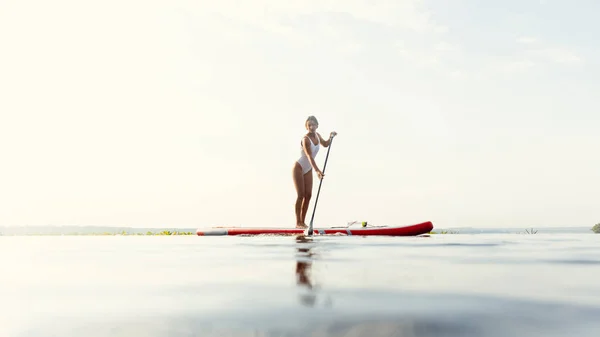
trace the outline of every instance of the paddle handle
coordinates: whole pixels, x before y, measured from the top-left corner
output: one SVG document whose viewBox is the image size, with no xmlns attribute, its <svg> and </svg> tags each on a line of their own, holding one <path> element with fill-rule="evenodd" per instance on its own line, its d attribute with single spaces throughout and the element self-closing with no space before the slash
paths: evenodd
<svg viewBox="0 0 600 337">
<path fill-rule="evenodd" d="M 316 210 L 317 203 L 319 198 L 323 178 L 321 178 L 319 184 L 317 195 L 315 199 L 315 203 L 310 223 L 308 230 L 308 235 L 312 235 L 313 233 L 313 222 Z M 333 140 L 333 136 L 330 140 L 330 144 L 329 144 L 324 164 L 322 173 L 325 174 L 325 172 L 329 155 Z"/>
</svg>

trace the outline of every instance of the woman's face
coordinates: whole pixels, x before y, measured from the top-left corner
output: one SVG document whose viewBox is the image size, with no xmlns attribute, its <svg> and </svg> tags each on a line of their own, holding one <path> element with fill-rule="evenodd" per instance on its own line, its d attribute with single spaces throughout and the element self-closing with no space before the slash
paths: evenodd
<svg viewBox="0 0 600 337">
<path fill-rule="evenodd" d="M 318 128 L 318 124 L 311 120 L 309 120 L 308 122 L 307 120 L 306 126 L 307 130 L 312 133 L 316 132 L 317 128 Z"/>
</svg>

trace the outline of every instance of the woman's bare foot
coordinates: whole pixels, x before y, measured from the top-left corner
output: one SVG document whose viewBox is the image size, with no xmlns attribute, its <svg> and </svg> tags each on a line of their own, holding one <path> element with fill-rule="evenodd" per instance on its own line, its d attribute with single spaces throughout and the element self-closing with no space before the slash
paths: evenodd
<svg viewBox="0 0 600 337">
<path fill-rule="evenodd" d="M 303 223 L 297 223 L 296 228 L 300 228 L 304 229 L 309 227 L 305 224 Z"/>
</svg>

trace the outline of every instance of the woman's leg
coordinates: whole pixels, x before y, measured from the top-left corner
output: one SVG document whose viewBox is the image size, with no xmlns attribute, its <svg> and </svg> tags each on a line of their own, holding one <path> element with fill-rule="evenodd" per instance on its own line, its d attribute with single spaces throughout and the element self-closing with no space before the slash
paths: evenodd
<svg viewBox="0 0 600 337">
<path fill-rule="evenodd" d="M 305 174 L 304 175 L 304 192 L 302 208 L 302 213 L 301 217 L 303 226 L 306 226 L 305 219 L 307 214 L 308 208 L 312 194 L 313 180 L 313 171 L 312 169 Z"/>
<path fill-rule="evenodd" d="M 293 177 L 294 185 L 296 189 L 297 193 L 297 197 L 295 205 L 296 226 L 304 226 L 303 221 L 301 217 L 301 213 L 302 205 L 305 193 L 304 187 L 305 185 L 304 176 L 300 164 L 296 162 L 293 169 Z"/>
</svg>

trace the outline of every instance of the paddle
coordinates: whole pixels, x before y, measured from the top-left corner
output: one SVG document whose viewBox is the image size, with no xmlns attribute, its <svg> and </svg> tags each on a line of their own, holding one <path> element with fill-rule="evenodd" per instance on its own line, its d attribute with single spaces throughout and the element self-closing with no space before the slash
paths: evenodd
<svg viewBox="0 0 600 337">
<path fill-rule="evenodd" d="M 306 235 L 312 236 L 313 234 L 313 222 L 317 204 L 320 192 L 323 179 L 324 178 L 321 178 L 319 183 L 318 192 L 315 201 L 315 203 L 310 223 L 308 228 L 306 229 L 305 234 Z M 327 161 L 332 144 L 334 136 L 332 136 L 330 142 L 327 152 L 322 173 L 325 174 L 326 164 L 327 166 Z"/>
</svg>

